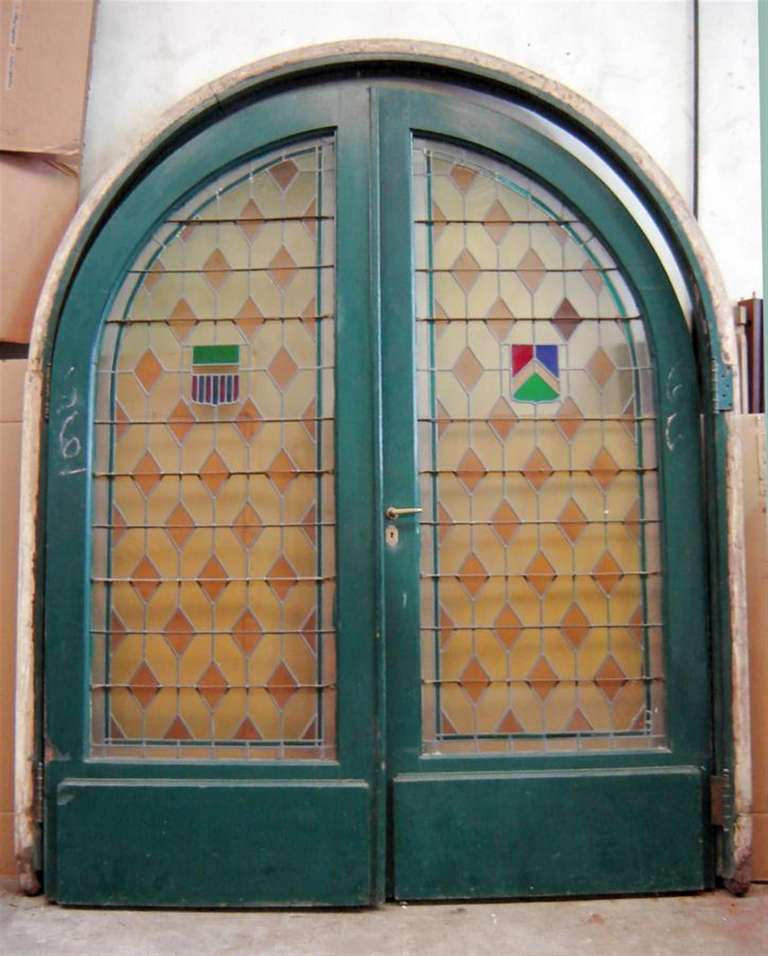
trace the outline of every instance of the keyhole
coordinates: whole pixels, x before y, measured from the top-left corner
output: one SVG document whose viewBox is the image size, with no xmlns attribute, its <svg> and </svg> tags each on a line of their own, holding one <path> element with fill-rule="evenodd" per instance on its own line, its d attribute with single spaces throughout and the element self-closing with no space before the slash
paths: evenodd
<svg viewBox="0 0 768 956">
<path fill-rule="evenodd" d="M 388 546 L 393 547 L 397 545 L 399 538 L 398 528 L 393 524 L 388 524 L 385 531 L 385 541 Z"/>
</svg>

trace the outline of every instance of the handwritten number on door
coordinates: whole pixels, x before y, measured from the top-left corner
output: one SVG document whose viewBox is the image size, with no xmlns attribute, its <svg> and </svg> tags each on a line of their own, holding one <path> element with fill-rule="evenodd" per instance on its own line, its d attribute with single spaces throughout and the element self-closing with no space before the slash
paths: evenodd
<svg viewBox="0 0 768 956">
<path fill-rule="evenodd" d="M 80 464 L 82 460 L 82 442 L 79 436 L 72 433 L 76 428 L 81 415 L 79 391 L 73 385 L 68 392 L 59 402 L 57 406 L 57 415 L 62 416 L 57 435 L 59 453 L 62 459 L 67 462 L 67 466 L 59 470 L 59 475 L 63 477 L 84 472 L 86 468 Z M 70 367 L 66 377 L 74 374 L 74 367 Z"/>
</svg>

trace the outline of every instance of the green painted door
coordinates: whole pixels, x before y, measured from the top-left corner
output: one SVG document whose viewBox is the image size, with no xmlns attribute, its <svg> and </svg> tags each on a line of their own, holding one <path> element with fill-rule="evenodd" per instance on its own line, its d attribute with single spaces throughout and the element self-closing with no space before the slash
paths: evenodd
<svg viewBox="0 0 768 956">
<path fill-rule="evenodd" d="M 701 888 L 713 880 L 704 788 L 709 768 L 709 710 L 695 364 L 681 311 L 657 258 L 625 211 L 591 173 L 500 106 L 399 83 L 349 79 L 236 106 L 156 159 L 104 217 L 67 293 L 53 357 L 48 448 L 45 655 L 45 891 L 59 902 L 144 905 L 359 905 L 380 900 L 637 892 Z"/>
<path fill-rule="evenodd" d="M 688 334 L 672 290 L 645 238 L 597 178 L 542 136 L 498 109 L 445 96 L 387 91 L 378 100 L 382 150 L 382 359 L 385 504 L 421 507 L 420 515 L 396 518 L 397 543 L 385 544 L 388 762 L 392 836 L 390 892 L 399 899 L 428 899 L 660 891 L 712 884 L 711 844 L 705 815 L 709 745 L 709 713 L 697 378 Z"/>
<path fill-rule="evenodd" d="M 374 806 L 376 763 L 374 481 L 369 265 L 368 176 L 368 91 L 330 86 L 301 94 L 287 93 L 232 111 L 151 166 L 108 217 L 81 264 L 65 305 L 52 370 L 46 595 L 46 892 L 60 902 L 144 905 L 361 905 L 376 898 Z"/>
</svg>

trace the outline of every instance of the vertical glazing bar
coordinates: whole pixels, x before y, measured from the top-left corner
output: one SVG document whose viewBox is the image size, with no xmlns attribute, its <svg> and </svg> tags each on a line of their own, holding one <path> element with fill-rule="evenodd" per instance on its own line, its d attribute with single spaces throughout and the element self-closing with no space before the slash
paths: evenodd
<svg viewBox="0 0 768 956">
<path fill-rule="evenodd" d="M 430 444 L 432 498 L 431 507 L 432 527 L 431 531 L 433 572 L 432 602 L 433 606 L 433 627 L 438 628 L 440 620 L 439 570 L 439 535 L 438 478 L 437 474 L 439 457 L 438 453 L 439 433 L 437 422 L 436 347 L 435 343 L 436 325 L 434 321 L 428 322 L 429 347 L 429 360 Z M 426 185 L 427 257 L 428 280 L 427 303 L 430 321 L 435 318 L 434 299 L 434 257 L 432 179 L 432 159 L 430 150 L 424 148 Z M 433 647 L 435 682 L 434 686 L 435 732 L 439 738 L 441 731 L 441 663 L 439 630 L 433 630 Z"/>
<path fill-rule="evenodd" d="M 643 395 L 640 382 L 639 362 L 631 324 L 627 317 L 625 305 L 609 275 L 605 275 L 605 281 L 617 310 L 619 323 L 628 345 L 632 370 L 634 399 L 631 410 L 634 417 L 634 439 L 637 452 L 637 479 L 639 511 L 638 537 L 640 548 L 640 579 L 642 615 L 642 622 L 645 626 L 651 619 L 649 612 L 647 569 L 647 535 L 644 467 L 645 463 L 643 420 L 648 411 L 644 408 Z M 654 692 L 654 685 L 651 679 L 644 682 L 645 713 L 644 724 L 646 731 L 650 732 Z M 643 673 L 645 677 L 653 678 L 651 671 L 650 639 L 648 627 L 642 626 Z M 599 267 L 599 262 L 591 251 L 586 249 L 592 262 Z M 649 409 L 651 414 L 655 414 L 655 409 Z"/>
<path fill-rule="evenodd" d="M 316 629 L 323 630 L 324 613 L 323 600 L 323 456 L 324 424 L 323 385 L 323 332 L 324 320 L 314 322 L 316 333 L 316 416 L 318 420 L 315 425 L 317 478 L 316 483 L 316 572 L 318 579 L 316 590 Z M 316 196 L 317 222 L 316 237 L 315 312 L 317 317 L 323 314 L 322 286 L 323 278 L 322 266 L 323 234 L 323 160 L 325 149 L 324 145 L 317 145 L 316 150 Z M 318 689 L 315 696 L 316 718 L 316 739 L 318 744 L 322 744 L 324 738 L 323 687 L 323 664 L 325 633 L 316 633 L 316 670 Z"/>
</svg>

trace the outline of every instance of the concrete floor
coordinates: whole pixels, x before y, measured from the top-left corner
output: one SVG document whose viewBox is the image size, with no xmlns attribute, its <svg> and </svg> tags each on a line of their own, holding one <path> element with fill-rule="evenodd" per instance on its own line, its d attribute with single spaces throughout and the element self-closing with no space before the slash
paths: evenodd
<svg viewBox="0 0 768 956">
<path fill-rule="evenodd" d="M 764 956 L 768 951 L 768 885 L 755 885 L 746 897 L 737 899 L 722 891 L 700 895 L 631 899 L 425 905 L 392 905 L 370 911 L 266 912 L 159 911 L 67 909 L 18 894 L 11 882 L 0 887 L 0 952 L 5 956 L 68 956 L 176 956 L 255 954 L 259 956 L 325 956 L 373 956 L 390 954 L 428 956 L 578 956 L 584 954 L 620 956 Z"/>
</svg>

